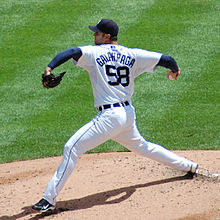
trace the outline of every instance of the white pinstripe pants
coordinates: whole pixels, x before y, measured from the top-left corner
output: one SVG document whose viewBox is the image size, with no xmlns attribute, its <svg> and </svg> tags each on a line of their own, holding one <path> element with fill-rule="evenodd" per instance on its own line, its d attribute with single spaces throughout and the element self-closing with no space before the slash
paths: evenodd
<svg viewBox="0 0 220 220">
<path fill-rule="evenodd" d="M 135 120 L 135 110 L 131 104 L 127 106 L 111 108 L 98 113 L 94 119 L 79 129 L 66 143 L 64 149 L 63 159 L 54 175 L 50 181 L 44 193 L 43 198 L 53 205 L 56 205 L 56 198 L 58 194 L 63 187 L 74 168 L 78 158 L 87 151 L 92 149 L 110 139 L 111 139 L 123 145 L 130 150 L 137 153 L 157 161 L 178 170 L 189 171 L 192 166 L 196 167 L 196 163 L 195 163 L 177 155 L 161 146 L 157 144 L 146 141 L 140 134 L 137 128 Z"/>
</svg>

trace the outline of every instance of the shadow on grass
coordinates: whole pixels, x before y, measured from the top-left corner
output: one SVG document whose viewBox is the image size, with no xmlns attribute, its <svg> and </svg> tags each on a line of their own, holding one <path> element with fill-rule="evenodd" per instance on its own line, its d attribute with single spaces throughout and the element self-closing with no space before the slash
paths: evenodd
<svg viewBox="0 0 220 220">
<path fill-rule="evenodd" d="M 34 216 L 29 216 L 29 219 L 35 220 L 39 219 L 43 219 L 46 216 L 52 215 L 56 215 L 63 212 L 78 210 L 90 208 L 94 206 L 100 205 L 104 205 L 113 204 L 119 203 L 127 199 L 139 188 L 143 188 L 150 187 L 156 185 L 164 184 L 188 179 L 192 179 L 192 176 L 191 176 L 187 174 L 183 176 L 179 176 L 161 180 L 151 182 L 147 183 L 134 185 L 111 190 L 91 195 L 78 199 L 74 199 L 66 201 L 61 201 L 57 202 L 55 211 L 50 211 L 43 213 L 37 214 L 37 212 L 33 210 L 32 210 L 31 206 L 27 206 L 22 208 L 23 211 L 21 213 L 11 216 L 4 216 L 0 217 L 0 220 L 6 220 L 8 219 L 13 220 L 21 218 L 30 215 L 38 214 Z"/>
</svg>

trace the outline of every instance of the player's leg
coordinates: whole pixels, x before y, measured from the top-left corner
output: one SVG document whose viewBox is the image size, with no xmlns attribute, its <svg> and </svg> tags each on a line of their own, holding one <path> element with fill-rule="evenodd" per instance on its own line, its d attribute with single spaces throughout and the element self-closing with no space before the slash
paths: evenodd
<svg viewBox="0 0 220 220">
<path fill-rule="evenodd" d="M 78 130 L 67 142 L 64 147 L 64 152 L 62 161 L 54 175 L 50 181 L 44 193 L 43 198 L 47 200 L 50 204 L 55 205 L 57 196 L 60 191 L 63 187 L 67 180 L 69 176 L 72 172 L 76 164 L 77 160 L 81 155 L 87 151 L 92 149 L 101 144 L 109 139 L 113 136 L 115 136 L 118 131 L 117 127 L 120 127 L 121 119 L 119 123 L 119 118 L 115 117 L 115 113 L 113 109 L 99 114 L 90 122 L 85 125 Z"/>
<path fill-rule="evenodd" d="M 197 169 L 197 164 L 183 157 L 179 156 L 178 155 L 163 147 L 155 143 L 150 142 L 144 139 L 139 132 L 137 128 L 135 120 L 134 120 L 131 126 L 127 126 L 118 136 L 113 139 L 123 145 L 130 150 L 143 156 L 145 156 L 152 159 L 169 166 L 175 169 L 184 171 L 188 172 L 189 171 L 195 172 L 196 167 Z"/>
</svg>

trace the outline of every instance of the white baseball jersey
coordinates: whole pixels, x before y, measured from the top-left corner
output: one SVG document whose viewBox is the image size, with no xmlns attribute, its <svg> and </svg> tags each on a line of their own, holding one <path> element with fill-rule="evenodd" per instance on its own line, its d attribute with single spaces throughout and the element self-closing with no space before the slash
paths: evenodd
<svg viewBox="0 0 220 220">
<path fill-rule="evenodd" d="M 74 64 L 79 66 L 83 68 L 88 71 L 92 85 L 94 98 L 94 103 L 95 107 L 105 104 L 111 104 L 119 102 L 130 101 L 132 95 L 134 91 L 134 79 L 142 73 L 147 72 L 154 72 L 159 61 L 162 55 L 161 53 L 154 52 L 141 49 L 132 48 L 128 48 L 124 46 L 118 45 L 106 44 L 101 45 L 91 46 L 83 46 L 79 48 L 82 50 L 82 55 L 78 61 L 79 62 L 74 61 Z"/>
<path fill-rule="evenodd" d="M 187 171 L 196 169 L 197 164 L 184 158 L 179 156 L 157 144 L 147 141 L 140 133 L 136 125 L 136 120 L 135 110 L 130 101 L 127 105 L 120 105 L 117 107 L 111 106 L 111 108 L 102 108 L 92 120 L 83 126 L 74 134 L 70 138 L 65 145 L 64 150 L 64 156 L 62 161 L 54 175 L 50 181 L 44 193 L 43 198 L 51 204 L 55 206 L 57 196 L 75 167 L 77 160 L 84 153 L 92 149 L 110 139 L 114 140 L 132 151 L 136 153 L 147 157 L 179 170 Z M 134 89 L 134 78 L 144 72 L 153 72 L 162 54 L 139 49 L 132 49 L 117 45 L 107 45 L 80 47 L 82 51 L 82 55 L 76 64 L 86 69 L 89 73 L 92 84 L 96 107 L 105 104 L 113 104 L 119 102 L 129 101 L 133 93 Z"/>
</svg>

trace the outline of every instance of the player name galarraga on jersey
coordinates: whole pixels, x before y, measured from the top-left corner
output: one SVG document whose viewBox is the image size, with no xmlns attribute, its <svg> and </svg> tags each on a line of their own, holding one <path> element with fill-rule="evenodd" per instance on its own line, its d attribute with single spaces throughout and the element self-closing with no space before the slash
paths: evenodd
<svg viewBox="0 0 220 220">
<path fill-rule="evenodd" d="M 130 68 L 134 65 L 135 61 L 135 59 L 130 57 L 131 56 L 127 56 L 122 54 L 118 52 L 117 53 L 113 52 L 108 52 L 105 54 L 100 55 L 100 57 L 96 58 L 96 61 L 101 67 L 107 63 L 111 61 L 115 62 L 119 62 L 119 63 L 130 67 Z"/>
</svg>

